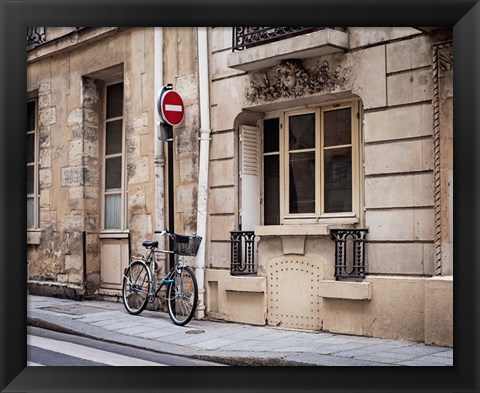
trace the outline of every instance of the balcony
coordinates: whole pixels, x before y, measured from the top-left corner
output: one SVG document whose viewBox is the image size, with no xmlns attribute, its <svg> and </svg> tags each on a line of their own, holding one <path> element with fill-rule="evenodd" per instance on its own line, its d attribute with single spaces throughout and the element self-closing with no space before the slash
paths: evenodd
<svg viewBox="0 0 480 393">
<path fill-rule="evenodd" d="M 335 243 L 335 270 L 334 275 L 336 280 L 363 280 L 366 274 L 365 257 L 365 252 L 366 234 L 368 233 L 368 229 L 364 228 L 352 228 L 350 229 L 340 228 L 338 229 L 330 229 L 330 237 Z"/>
<path fill-rule="evenodd" d="M 348 47 L 348 33 L 344 28 L 322 27 L 233 27 L 232 52 L 228 58 L 227 63 L 230 68 L 246 71 L 253 71 L 273 66 L 286 59 L 303 59 L 346 51 Z"/>
<path fill-rule="evenodd" d="M 255 233 L 252 231 L 230 231 L 231 243 L 231 275 L 252 275 L 256 274 L 255 253 Z"/>
<path fill-rule="evenodd" d="M 32 49 L 46 42 L 46 40 L 45 27 L 27 27 L 27 50 L 28 50 Z"/>
<path fill-rule="evenodd" d="M 87 28 L 85 27 L 27 27 L 27 51 L 34 49 L 42 45 L 53 41 L 57 41 L 63 38 L 68 38 L 68 36 L 72 36 L 73 34 L 78 33 Z"/>
</svg>

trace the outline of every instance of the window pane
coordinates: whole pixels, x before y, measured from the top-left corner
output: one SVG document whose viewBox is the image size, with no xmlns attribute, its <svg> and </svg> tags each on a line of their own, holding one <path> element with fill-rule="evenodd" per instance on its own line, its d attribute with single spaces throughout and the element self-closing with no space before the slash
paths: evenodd
<svg viewBox="0 0 480 393">
<path fill-rule="evenodd" d="M 106 123 L 106 155 L 114 154 L 122 152 L 122 120 L 117 120 L 110 122 Z"/>
<path fill-rule="evenodd" d="M 121 229 L 121 214 L 120 216 L 121 210 L 121 194 L 116 194 L 112 195 L 105 195 L 105 229 Z"/>
<path fill-rule="evenodd" d="M 121 183 L 122 161 L 122 157 L 115 157 L 106 159 L 106 166 L 105 177 L 106 175 L 105 184 L 106 184 L 105 188 L 106 190 L 117 189 L 121 189 Z"/>
<path fill-rule="evenodd" d="M 107 87 L 107 93 L 106 116 L 107 119 L 115 117 L 120 117 L 123 113 L 123 83 L 124 82 L 108 86 Z"/>
<path fill-rule="evenodd" d="M 311 114 L 292 116 L 289 117 L 289 149 L 293 150 L 311 148 L 315 148 L 315 114 L 313 113 Z"/>
<path fill-rule="evenodd" d="M 277 155 L 264 156 L 264 202 L 263 200 L 264 207 L 264 225 L 276 225 L 280 224 L 280 219 L 279 215 L 280 207 L 280 197 L 279 190 L 280 192 L 279 163 L 279 156 Z"/>
<path fill-rule="evenodd" d="M 352 212 L 352 159 L 351 148 L 345 148 L 325 150 L 324 155 L 325 164 L 324 175 L 325 182 L 324 189 L 325 213 L 346 212 Z"/>
<path fill-rule="evenodd" d="M 341 109 L 324 112 L 324 146 L 346 145 L 351 144 L 351 108 L 345 108 Z"/>
<path fill-rule="evenodd" d="M 27 198 L 27 228 L 34 228 L 34 198 Z"/>
<path fill-rule="evenodd" d="M 27 131 L 30 131 L 35 129 L 35 108 L 36 104 L 35 101 L 33 101 L 27 103 Z"/>
<path fill-rule="evenodd" d="M 35 166 L 31 165 L 27 166 L 27 194 L 33 194 L 34 192 L 34 170 Z"/>
<path fill-rule="evenodd" d="M 279 152 L 279 119 L 277 118 L 272 119 L 264 120 L 264 153 L 273 152 Z"/>
<path fill-rule="evenodd" d="M 27 163 L 33 163 L 35 160 L 35 134 L 33 133 L 29 133 L 31 134 L 27 134 Z"/>
<path fill-rule="evenodd" d="M 289 191 L 289 213 L 315 213 L 315 152 L 311 152 L 299 153 L 290 154 L 289 162 L 290 166 Z"/>
</svg>

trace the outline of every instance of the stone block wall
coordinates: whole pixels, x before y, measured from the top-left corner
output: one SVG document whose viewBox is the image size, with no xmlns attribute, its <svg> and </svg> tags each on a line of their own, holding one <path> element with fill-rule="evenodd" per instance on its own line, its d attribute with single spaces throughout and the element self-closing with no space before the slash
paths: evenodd
<svg viewBox="0 0 480 393">
<path fill-rule="evenodd" d="M 435 274 L 436 234 L 436 159 L 434 111 L 436 81 L 433 71 L 433 45 L 445 39 L 444 32 L 429 36 L 411 27 L 349 28 L 350 51 L 303 60 L 303 67 L 311 70 L 326 60 L 331 69 L 339 72 L 339 82 L 330 90 L 303 97 L 279 98 L 275 100 L 248 97 L 251 86 L 268 76 L 271 85 L 277 78 L 274 67 L 247 73 L 227 67 L 227 59 L 231 51 L 232 28 L 210 28 L 211 98 L 212 135 L 210 158 L 209 243 L 207 279 L 230 266 L 229 231 L 239 229 L 238 124 L 255 125 L 262 112 L 285 109 L 358 96 L 362 103 L 361 162 L 361 210 L 359 226 L 369 228 L 366 257 L 372 292 L 371 299 L 356 300 L 327 297 L 323 298 L 319 325 L 330 331 L 423 341 L 442 306 L 438 304 L 426 311 L 426 278 Z M 448 225 L 448 205 L 451 201 L 451 164 L 452 148 L 450 140 L 452 119 L 451 92 L 451 74 L 443 73 L 440 78 L 440 97 L 448 97 L 441 102 L 440 115 L 442 140 L 440 154 L 443 159 L 442 184 L 446 184 L 442 206 L 442 226 Z M 270 262 L 282 258 L 283 236 L 260 236 L 258 247 L 258 275 L 267 278 L 267 289 L 277 278 L 268 276 Z M 332 243 L 326 236 L 317 238 L 306 235 L 305 256 L 326 268 L 325 280 L 333 279 L 334 247 L 325 247 L 324 242 Z M 221 306 L 222 290 L 226 283 L 213 279 L 208 283 L 207 300 L 215 314 Z M 446 255 L 451 245 L 451 232 L 444 227 L 441 251 Z M 309 280 L 296 277 L 300 287 L 309 285 Z M 451 272 L 451 260 L 443 265 L 444 272 Z M 446 299 L 451 295 L 447 286 L 443 294 Z M 273 301 L 265 295 L 268 308 Z M 297 256 L 283 255 L 285 260 Z M 252 309 L 253 313 L 260 314 L 260 310 Z M 399 310 L 397 316 L 391 310 Z"/>
<path fill-rule="evenodd" d="M 362 156 L 364 160 L 363 178 L 364 225 L 370 228 L 368 251 L 369 273 L 433 274 L 434 230 L 434 169 L 433 116 L 432 46 L 439 38 L 425 35 L 413 28 L 349 28 L 351 52 L 327 56 L 323 58 L 305 60 L 304 64 L 319 64 L 325 59 L 331 66 L 338 65 L 345 81 L 328 93 L 352 92 L 361 98 L 363 106 Z M 236 119 L 250 103 L 245 98 L 250 78 L 248 73 L 228 68 L 225 60 L 231 52 L 231 28 L 212 28 L 211 33 L 211 105 L 212 127 L 210 191 L 211 267 L 229 267 L 224 258 L 229 231 L 238 228 L 238 135 L 235 129 Z M 401 250 L 408 249 L 409 261 L 403 260 Z M 213 249 L 219 250 L 221 257 L 216 259 Z M 287 101 L 277 104 L 287 108 Z"/>
<path fill-rule="evenodd" d="M 171 28 L 164 28 L 164 84 L 171 83 L 174 90 L 178 92 L 183 100 L 185 113 L 185 117 L 182 123 L 174 129 L 174 192 L 173 190 L 175 218 L 174 227 L 176 233 L 191 235 L 197 232 L 197 202 L 199 143 L 199 104 L 198 81 L 197 50 L 197 28 Z"/>
<path fill-rule="evenodd" d="M 211 136 L 209 186 L 209 219 L 208 224 L 210 236 L 210 242 L 207 248 L 207 267 L 230 269 L 230 231 L 238 229 L 238 133 L 234 126 L 235 119 L 242 110 L 243 96 L 245 85 L 245 73 L 227 67 L 227 58 L 231 51 L 231 28 L 225 27 L 216 27 L 209 30 L 211 82 L 210 89 L 211 120 L 212 132 Z"/>
<path fill-rule="evenodd" d="M 85 284 L 88 292 L 94 293 L 100 285 L 101 253 L 102 176 L 103 116 L 103 92 L 104 80 L 112 78 L 124 81 L 124 123 L 127 176 L 126 181 L 127 226 L 131 235 L 132 254 L 142 251 L 141 240 L 151 237 L 154 213 L 153 170 L 154 113 L 153 70 L 153 28 L 126 29 L 100 28 L 85 30 L 42 46 L 29 53 L 27 65 L 27 92 L 38 94 L 39 145 L 40 239 L 38 245 L 28 245 L 29 280 L 58 282 L 81 287 Z M 57 33 L 63 35 L 61 28 Z"/>
</svg>

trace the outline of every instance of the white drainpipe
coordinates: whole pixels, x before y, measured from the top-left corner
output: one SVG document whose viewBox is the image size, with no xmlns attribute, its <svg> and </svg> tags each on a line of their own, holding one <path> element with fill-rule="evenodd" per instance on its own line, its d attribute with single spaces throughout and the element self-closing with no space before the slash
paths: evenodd
<svg viewBox="0 0 480 393">
<path fill-rule="evenodd" d="M 199 289 L 199 300 L 195 318 L 200 319 L 205 316 L 205 267 L 207 224 L 208 186 L 209 165 L 210 123 L 209 75 L 208 62 L 208 52 L 207 27 L 198 27 L 198 58 L 200 116 L 200 147 L 199 168 L 198 191 L 197 233 L 197 235 L 203 237 L 196 259 L 196 266 L 195 273 Z"/>
<path fill-rule="evenodd" d="M 152 107 L 154 114 L 154 139 L 153 143 L 154 147 L 154 165 L 155 187 L 155 230 L 161 231 L 165 229 L 165 196 L 164 175 L 165 163 L 164 142 L 158 139 L 157 134 L 157 125 L 160 120 L 157 108 L 157 104 L 158 94 L 163 85 L 163 29 L 160 27 L 154 27 L 154 90 Z M 165 240 L 159 238 L 155 240 L 161 242 Z"/>
</svg>

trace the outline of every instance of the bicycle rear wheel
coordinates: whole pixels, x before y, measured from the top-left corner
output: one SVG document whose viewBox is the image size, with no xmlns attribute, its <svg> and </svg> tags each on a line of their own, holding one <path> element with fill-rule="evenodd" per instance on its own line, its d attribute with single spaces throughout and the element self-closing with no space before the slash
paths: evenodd
<svg viewBox="0 0 480 393">
<path fill-rule="evenodd" d="M 145 308 L 147 304 L 152 280 L 151 277 L 151 272 L 143 261 L 137 260 L 132 263 L 125 271 L 123 280 L 122 293 L 123 302 L 126 309 L 130 314 L 137 315 L 141 313 Z"/>
<path fill-rule="evenodd" d="M 194 272 L 187 266 L 178 268 L 173 278 L 174 281 L 169 284 L 167 290 L 167 305 L 170 318 L 177 325 L 183 326 L 187 324 L 192 318 L 196 310 L 198 298 L 198 287 Z"/>
</svg>

